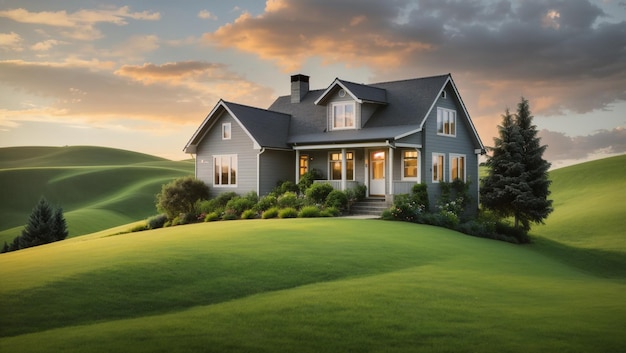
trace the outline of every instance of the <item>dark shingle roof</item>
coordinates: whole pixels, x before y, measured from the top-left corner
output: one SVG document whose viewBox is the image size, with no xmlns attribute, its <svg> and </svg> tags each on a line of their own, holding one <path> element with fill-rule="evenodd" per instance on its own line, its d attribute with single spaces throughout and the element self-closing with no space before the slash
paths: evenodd
<svg viewBox="0 0 626 353">
<path fill-rule="evenodd" d="M 278 148 L 290 148 L 287 144 L 287 140 L 290 122 L 290 117 L 288 114 L 267 110 L 257 108 L 230 102 L 224 102 L 224 103 L 249 132 L 261 147 Z"/>
<path fill-rule="evenodd" d="M 383 104 L 387 103 L 386 93 L 385 89 L 383 89 L 369 85 L 359 84 L 343 80 L 337 79 L 343 86 L 353 94 L 356 98 L 365 102 L 381 103 Z"/>
</svg>

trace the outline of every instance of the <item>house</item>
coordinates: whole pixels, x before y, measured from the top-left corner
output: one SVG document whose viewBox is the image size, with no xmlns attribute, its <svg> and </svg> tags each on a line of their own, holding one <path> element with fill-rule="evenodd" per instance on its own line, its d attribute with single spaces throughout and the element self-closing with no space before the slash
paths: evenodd
<svg viewBox="0 0 626 353">
<path fill-rule="evenodd" d="M 214 195 L 231 190 L 240 194 L 255 190 L 260 196 L 269 193 L 279 181 L 289 180 L 297 183 L 302 175 L 313 168 L 320 170 L 326 180 L 336 189 L 345 190 L 359 183 L 366 185 L 370 197 L 384 198 L 390 203 L 397 194 L 409 193 L 414 183 L 426 183 L 432 206 L 440 193 L 439 183 L 460 179 L 470 183 L 470 193 L 473 201 L 478 202 L 478 158 L 485 150 L 450 74 L 429 77 L 372 84 L 359 84 L 337 78 L 325 89 L 309 90 L 309 76 L 299 74 L 291 76 L 291 94 L 279 97 L 267 110 L 220 100 L 207 116 L 184 148 L 184 152 L 196 155 L 196 177 L 206 182 Z"/>
</svg>

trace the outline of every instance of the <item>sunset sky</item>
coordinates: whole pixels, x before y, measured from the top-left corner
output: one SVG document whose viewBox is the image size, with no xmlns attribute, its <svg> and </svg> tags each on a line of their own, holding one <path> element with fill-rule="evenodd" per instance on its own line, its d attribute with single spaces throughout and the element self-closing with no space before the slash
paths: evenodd
<svg viewBox="0 0 626 353">
<path fill-rule="evenodd" d="M 120 1 L 54 1 L 0 0 L 0 147 L 35 145 L 98 145 L 133 150 L 177 160 L 188 158 L 181 149 L 220 98 L 266 109 L 277 96 L 289 94 L 289 75 L 300 73 L 310 76 L 311 89 L 325 89 L 337 77 L 353 82 L 370 83 L 451 73 L 482 139 L 490 147 L 506 106 L 514 110 L 521 96 L 528 98 L 543 143 L 549 146 L 545 156 L 556 167 L 600 156 L 626 153 L 626 0 L 569 0 L 547 1 L 523 0 L 415 0 L 366 0 L 172 1 L 166 0 Z"/>
</svg>

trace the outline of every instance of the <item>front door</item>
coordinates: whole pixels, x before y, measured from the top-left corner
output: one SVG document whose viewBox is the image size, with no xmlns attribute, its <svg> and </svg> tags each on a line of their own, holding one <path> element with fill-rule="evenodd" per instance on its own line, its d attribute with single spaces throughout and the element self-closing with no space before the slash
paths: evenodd
<svg viewBox="0 0 626 353">
<path fill-rule="evenodd" d="M 370 151 L 370 159 L 369 192 L 370 196 L 381 196 L 385 195 L 385 159 L 386 153 L 383 149 L 382 151 Z"/>
</svg>

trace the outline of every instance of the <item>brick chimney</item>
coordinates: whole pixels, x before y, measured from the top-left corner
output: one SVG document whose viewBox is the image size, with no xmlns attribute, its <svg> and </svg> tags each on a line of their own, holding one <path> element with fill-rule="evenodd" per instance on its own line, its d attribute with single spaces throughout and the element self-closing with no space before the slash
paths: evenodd
<svg viewBox="0 0 626 353">
<path fill-rule="evenodd" d="M 309 90 L 309 76 L 299 74 L 291 76 L 291 103 L 300 103 Z"/>
</svg>

